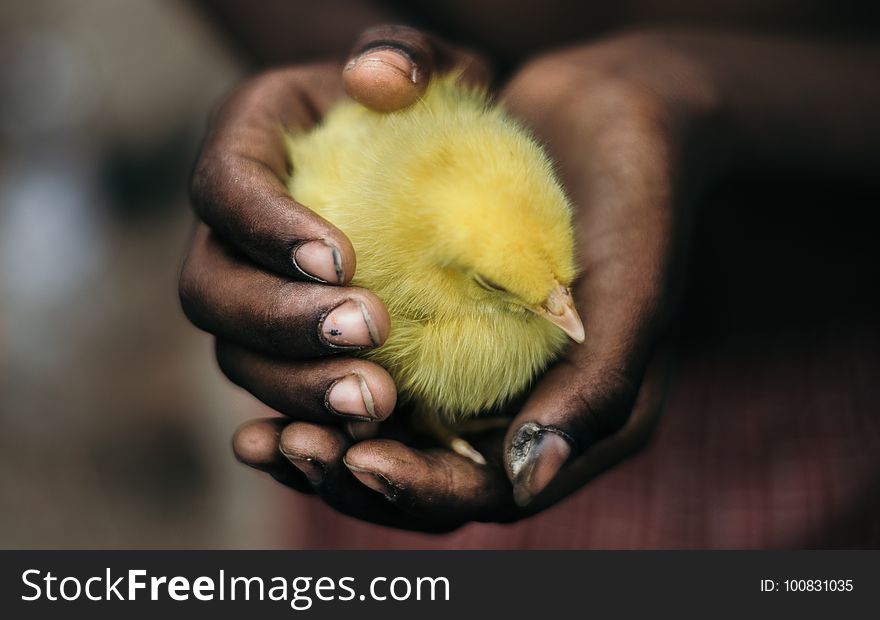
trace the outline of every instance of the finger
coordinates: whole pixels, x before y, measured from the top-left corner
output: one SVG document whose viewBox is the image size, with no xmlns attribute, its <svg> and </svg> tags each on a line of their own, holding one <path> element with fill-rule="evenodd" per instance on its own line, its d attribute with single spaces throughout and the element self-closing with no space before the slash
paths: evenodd
<svg viewBox="0 0 880 620">
<path fill-rule="evenodd" d="M 251 420 L 241 425 L 235 432 L 232 443 L 234 453 L 237 459 L 244 464 L 261 471 L 268 473 L 278 481 L 299 491 L 312 493 L 311 487 L 298 469 L 292 466 L 290 462 L 279 452 L 278 445 L 282 429 L 290 422 L 283 418 L 267 418 Z"/>
<path fill-rule="evenodd" d="M 396 403 L 396 389 L 392 378 L 383 368 L 365 360 L 346 358 L 332 358 L 308 361 L 288 361 L 270 357 L 218 339 L 216 349 L 218 362 L 221 369 L 228 378 L 274 409 L 296 419 L 327 423 L 336 423 L 345 421 L 372 422 L 383 420 L 391 414 Z"/>
<path fill-rule="evenodd" d="M 634 402 L 639 379 L 616 365 L 575 355 L 552 368 L 541 380 L 512 423 L 507 435 L 504 451 L 507 471 L 514 486 L 514 496 L 518 504 L 526 505 L 549 484 L 566 462 L 590 448 L 595 442 L 617 430 L 626 420 Z"/>
<path fill-rule="evenodd" d="M 413 518 L 402 512 L 384 497 L 362 484 L 343 463 L 343 457 L 353 444 L 352 440 L 336 427 L 299 422 L 286 426 L 280 437 L 280 450 L 292 464 L 301 470 L 310 482 L 315 492 L 331 506 L 343 513 L 363 520 L 399 528 L 432 531 L 447 531 L 451 526 Z"/>
<path fill-rule="evenodd" d="M 192 179 L 192 202 L 201 219 L 255 262 L 285 276 L 334 284 L 345 284 L 353 277 L 356 266 L 354 250 L 347 236 L 332 224 L 289 196 L 285 184 L 288 173 L 288 160 L 283 140 L 283 130 L 305 129 L 315 124 L 332 102 L 342 96 L 341 79 L 332 79 L 339 71 L 330 65 L 317 67 L 276 70 L 254 78 L 235 91 L 222 106 L 202 149 Z"/>
<path fill-rule="evenodd" d="M 517 509 L 512 500 L 510 484 L 501 468 L 480 466 L 447 450 L 438 449 L 425 451 L 413 449 L 400 442 L 386 439 L 361 441 L 348 449 L 343 462 L 363 485 L 384 496 L 403 511 L 419 519 L 450 523 L 470 521 L 502 521 L 511 519 Z"/>
<path fill-rule="evenodd" d="M 629 375 L 637 365 L 623 366 L 583 356 L 574 356 L 553 368 L 541 381 L 511 425 L 505 440 L 505 467 L 514 487 L 514 499 L 519 506 L 527 506 L 555 480 L 568 463 L 583 456 L 587 461 L 587 469 L 596 469 L 598 463 L 611 464 L 607 460 L 611 454 L 626 454 L 645 436 L 647 413 L 657 414 L 665 387 L 666 353 L 658 354 L 653 367 L 663 368 L 652 373 L 650 381 L 642 381 L 642 375 Z M 582 485 L 586 478 L 580 478 L 577 483 Z"/>
<path fill-rule="evenodd" d="M 224 339 L 273 355 L 301 358 L 379 346 L 386 340 L 390 327 L 390 319 L 384 306 L 377 297 L 365 289 L 328 286 L 292 281 L 259 269 L 216 237 L 204 224 L 197 228 L 181 273 L 179 290 L 182 307 L 188 318 L 197 326 Z"/>
<path fill-rule="evenodd" d="M 592 262 L 578 286 L 576 298 L 583 311 L 586 342 L 570 349 L 567 355 L 542 378 L 511 425 L 505 443 L 506 468 L 514 485 L 515 500 L 525 506 L 549 484 L 566 462 L 590 449 L 593 444 L 619 430 L 628 420 L 642 381 L 648 359 L 655 348 L 663 325 L 658 300 L 660 291 L 665 290 L 654 267 L 638 264 L 644 256 L 631 258 L 615 255 L 619 250 L 609 250 L 604 259 Z M 659 256 L 646 248 L 643 254 Z M 663 264 L 658 256 L 654 264 Z M 618 242 L 621 248 L 630 246 Z"/>
<path fill-rule="evenodd" d="M 570 349 L 568 355 L 542 379 L 509 430 L 504 451 L 507 468 L 520 503 L 527 503 L 552 480 L 568 460 L 589 452 L 596 442 L 618 431 L 629 419 L 648 361 L 668 323 L 675 299 L 675 285 L 688 230 L 681 220 L 684 211 L 677 206 L 681 197 L 675 190 L 676 147 L 669 143 L 664 123 L 653 100 L 624 91 L 621 96 L 574 87 L 585 76 L 581 71 L 545 72 L 549 65 L 540 64 L 507 91 L 508 108 L 525 119 L 558 158 L 560 176 L 576 205 L 573 217 L 582 276 L 575 286 L 575 299 L 585 324 L 586 342 Z M 546 104 L 548 87 L 572 96 L 555 100 L 555 114 L 534 114 Z M 584 108 L 597 112 L 584 117 Z M 604 100 L 611 95 L 613 106 Z"/>
<path fill-rule="evenodd" d="M 665 347 L 654 359 L 649 366 L 630 415 L 622 428 L 618 431 L 594 444 L 580 456 L 573 458 L 534 500 L 528 506 L 529 511 L 540 511 L 569 495 L 575 490 L 600 473 L 635 452 L 647 442 L 662 410 L 667 390 L 671 367 L 671 350 Z"/>
<path fill-rule="evenodd" d="M 343 72 L 343 78 L 346 90 L 350 96 L 369 108 L 382 112 L 390 112 L 407 107 L 419 98 L 434 75 L 453 71 L 459 72 L 464 80 L 472 84 L 489 85 L 491 72 L 486 62 L 475 53 L 445 43 L 433 36 L 406 26 L 396 25 L 386 25 L 369 29 L 363 33 L 357 42 Z"/>
</svg>

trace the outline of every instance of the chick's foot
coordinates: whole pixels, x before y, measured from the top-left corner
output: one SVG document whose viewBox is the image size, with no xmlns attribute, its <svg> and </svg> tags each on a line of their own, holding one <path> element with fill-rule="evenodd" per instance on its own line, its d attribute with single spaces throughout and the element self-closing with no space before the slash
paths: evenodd
<svg viewBox="0 0 880 620">
<path fill-rule="evenodd" d="M 505 417 L 482 417 L 450 422 L 442 415 L 435 411 L 417 410 L 413 416 L 413 426 L 417 432 L 433 439 L 438 443 L 459 455 L 470 460 L 479 465 L 487 465 L 485 457 L 468 441 L 461 436 L 467 434 L 477 434 L 506 429 L 512 419 Z"/>
</svg>

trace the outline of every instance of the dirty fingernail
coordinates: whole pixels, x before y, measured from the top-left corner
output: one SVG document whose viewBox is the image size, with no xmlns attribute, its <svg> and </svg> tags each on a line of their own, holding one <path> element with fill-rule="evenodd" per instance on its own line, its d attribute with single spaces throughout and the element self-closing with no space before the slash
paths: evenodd
<svg viewBox="0 0 880 620">
<path fill-rule="evenodd" d="M 344 72 L 350 72 L 355 69 L 364 69 L 368 68 L 375 74 L 387 73 L 389 78 L 404 77 L 412 83 L 416 83 L 416 71 L 415 66 L 410 57 L 401 49 L 389 46 L 367 49 L 351 60 L 346 66 Z"/>
<path fill-rule="evenodd" d="M 376 419 L 375 407 L 371 392 L 365 380 L 359 374 L 351 374 L 336 381 L 329 389 L 326 398 L 326 405 L 332 412 L 346 416 L 354 416 L 361 419 L 366 418 L 370 420 Z"/>
<path fill-rule="evenodd" d="M 417 99 L 424 87 L 418 84 L 418 70 L 411 58 L 402 50 L 390 47 L 381 47 L 367 50 L 350 61 L 343 71 L 343 78 L 347 92 L 355 99 L 367 107 L 382 112 L 389 112 L 401 109 L 411 104 Z"/>
<path fill-rule="evenodd" d="M 372 490 L 382 494 L 388 499 L 392 501 L 396 499 L 398 490 L 388 480 L 379 474 L 356 466 L 351 465 L 346 462 L 346 466 L 359 481 Z"/>
<path fill-rule="evenodd" d="M 325 474 L 323 465 L 319 462 L 312 458 L 289 454 L 282 452 L 287 459 L 304 474 L 311 485 L 318 485 L 323 481 Z"/>
<path fill-rule="evenodd" d="M 509 453 L 509 459 L 514 487 L 514 500 L 520 506 L 525 506 L 549 484 L 572 454 L 572 443 L 558 430 L 544 427 L 532 421 L 523 425 L 514 437 Z"/>
<path fill-rule="evenodd" d="M 324 282 L 334 284 L 342 284 L 344 280 L 344 273 L 341 254 L 335 246 L 323 240 L 305 242 L 294 249 L 292 259 L 295 267 L 306 275 Z"/>
<path fill-rule="evenodd" d="M 356 300 L 348 300 L 331 311 L 321 322 L 321 336 L 328 343 L 339 346 L 378 346 L 381 342 L 381 337 L 375 324 L 365 304 Z"/>
</svg>

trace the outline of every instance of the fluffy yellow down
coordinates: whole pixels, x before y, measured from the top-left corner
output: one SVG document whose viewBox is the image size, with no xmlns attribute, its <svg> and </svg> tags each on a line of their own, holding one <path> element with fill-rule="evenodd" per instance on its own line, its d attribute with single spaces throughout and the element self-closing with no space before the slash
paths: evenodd
<svg viewBox="0 0 880 620">
<path fill-rule="evenodd" d="M 571 209 L 546 154 L 525 129 L 512 120 L 482 92 L 459 85 L 453 75 L 432 81 L 422 99 L 406 110 L 388 114 L 375 113 L 355 103 L 344 102 L 331 111 L 322 124 L 309 133 L 286 136 L 293 171 L 288 186 L 291 195 L 347 233 L 357 253 L 357 272 L 352 284 L 371 289 L 388 307 L 392 322 L 389 338 L 382 347 L 363 354 L 389 370 L 404 401 L 453 419 L 491 410 L 529 386 L 530 381 L 559 355 L 567 339 L 560 329 L 525 308 L 542 304 L 557 281 L 567 287 L 575 276 Z"/>
</svg>

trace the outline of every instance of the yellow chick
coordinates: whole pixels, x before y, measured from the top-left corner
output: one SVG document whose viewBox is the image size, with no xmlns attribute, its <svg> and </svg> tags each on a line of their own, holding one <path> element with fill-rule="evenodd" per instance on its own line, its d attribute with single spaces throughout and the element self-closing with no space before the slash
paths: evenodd
<svg viewBox="0 0 880 620">
<path fill-rule="evenodd" d="M 290 194 L 348 234 L 359 260 L 353 284 L 370 289 L 385 303 L 391 318 L 391 333 L 383 346 L 363 354 L 386 368 L 396 381 L 401 402 L 410 403 L 415 412 L 436 422 L 449 423 L 492 410 L 519 393 L 562 352 L 567 335 L 580 344 L 585 333 L 568 288 L 576 274 L 570 206 L 547 155 L 525 129 L 507 116 L 483 91 L 463 86 L 451 75 L 433 80 L 418 103 L 392 114 L 376 113 L 350 101 L 339 105 L 311 132 L 285 136 L 293 171 L 288 186 Z M 464 440 L 446 434 L 453 449 L 479 462 L 483 459 Z"/>
</svg>

